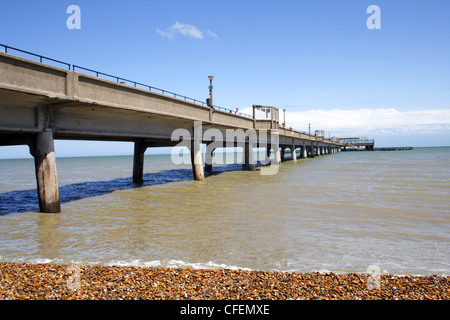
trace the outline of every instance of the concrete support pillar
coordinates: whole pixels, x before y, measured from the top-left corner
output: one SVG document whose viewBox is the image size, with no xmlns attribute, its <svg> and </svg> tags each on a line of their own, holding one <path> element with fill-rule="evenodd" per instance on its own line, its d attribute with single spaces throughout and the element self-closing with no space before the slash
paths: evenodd
<svg viewBox="0 0 450 320">
<path fill-rule="evenodd" d="M 270 165 L 271 164 L 271 160 L 270 158 L 271 154 L 271 150 L 270 146 L 267 146 L 266 149 L 266 155 L 265 162 L 263 162 L 267 165 Z"/>
<path fill-rule="evenodd" d="M 297 161 L 297 159 L 296 148 L 294 144 L 291 146 L 292 159 L 293 161 Z"/>
<path fill-rule="evenodd" d="M 306 145 L 303 145 L 302 150 L 303 154 L 303 158 L 307 158 L 308 157 L 308 153 L 307 150 Z"/>
<path fill-rule="evenodd" d="M 212 172 L 213 153 L 214 153 L 215 150 L 216 149 L 209 145 L 214 142 L 211 142 L 207 144 L 205 155 L 205 172 L 209 172 L 208 173 Z"/>
<path fill-rule="evenodd" d="M 143 184 L 144 159 L 144 156 L 146 149 L 147 151 L 148 145 L 143 141 L 140 140 L 135 142 L 134 149 L 133 170 L 133 183 L 136 184 Z"/>
<path fill-rule="evenodd" d="M 276 164 L 280 165 L 281 163 L 281 152 L 279 148 L 278 147 L 275 151 L 275 160 Z"/>
<path fill-rule="evenodd" d="M 244 158 L 245 156 L 244 163 L 244 168 L 247 170 L 251 171 L 255 171 L 256 169 L 254 157 L 253 146 L 252 140 L 251 142 L 249 138 L 248 137 L 245 143 Z"/>
<path fill-rule="evenodd" d="M 201 147 L 202 127 L 195 125 L 194 128 L 194 135 L 191 141 L 190 152 L 193 171 L 194 180 L 199 181 L 204 181 L 204 175 L 202 159 Z"/>
<path fill-rule="evenodd" d="M 281 147 L 280 153 L 281 157 L 281 161 L 284 161 L 285 159 L 285 149 L 286 149 L 285 147 Z"/>
<path fill-rule="evenodd" d="M 38 133 L 34 142 L 30 147 L 30 152 L 33 156 L 35 160 L 35 165 L 36 177 L 40 211 L 44 213 L 57 213 L 61 212 L 57 175 L 56 160 L 54 149 L 53 133 L 51 129 L 44 129 L 43 133 Z"/>
</svg>

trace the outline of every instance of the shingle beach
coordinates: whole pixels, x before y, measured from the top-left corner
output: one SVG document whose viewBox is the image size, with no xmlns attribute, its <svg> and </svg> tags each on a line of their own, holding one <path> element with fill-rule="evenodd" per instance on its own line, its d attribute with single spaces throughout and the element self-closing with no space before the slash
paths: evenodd
<svg viewBox="0 0 450 320">
<path fill-rule="evenodd" d="M 17 263 L 0 262 L 0 300 L 45 300 L 49 299 L 66 300 L 141 300 L 145 299 L 154 300 L 287 300 L 296 299 L 309 300 L 313 299 L 330 300 L 448 300 L 450 296 L 450 276 L 407 276 L 381 275 L 375 279 L 371 274 L 357 273 L 340 274 L 332 273 L 299 273 L 268 271 L 189 269 L 141 267 L 66 265 Z"/>
</svg>

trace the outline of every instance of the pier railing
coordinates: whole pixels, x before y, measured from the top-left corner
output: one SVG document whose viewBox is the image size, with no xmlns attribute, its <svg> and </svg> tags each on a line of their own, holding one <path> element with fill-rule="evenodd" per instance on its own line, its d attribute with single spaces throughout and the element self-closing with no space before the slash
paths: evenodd
<svg viewBox="0 0 450 320">
<path fill-rule="evenodd" d="M 39 58 L 39 63 L 44 63 L 44 61 L 50 61 L 55 62 L 60 65 L 64 65 L 69 71 L 71 67 L 71 64 L 58 60 L 41 55 L 33 53 L 20 49 L 9 46 L 0 43 L 0 47 L 3 47 L 4 52 L 12 54 L 11 51 L 23 53 L 27 55 L 28 55 Z"/>
</svg>

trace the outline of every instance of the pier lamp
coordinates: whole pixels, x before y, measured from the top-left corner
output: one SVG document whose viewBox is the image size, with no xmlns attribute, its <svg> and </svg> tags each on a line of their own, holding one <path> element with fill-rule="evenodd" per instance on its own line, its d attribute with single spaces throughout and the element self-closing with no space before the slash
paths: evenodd
<svg viewBox="0 0 450 320">
<path fill-rule="evenodd" d="M 283 109 L 284 117 L 283 127 L 286 128 L 286 120 L 285 122 L 286 109 Z"/>
<path fill-rule="evenodd" d="M 209 92 L 210 97 L 209 102 L 209 106 L 212 107 L 213 105 L 213 91 L 212 93 L 213 88 L 212 81 L 214 78 L 214 76 L 208 76 L 209 81 L 210 79 Z"/>
<path fill-rule="evenodd" d="M 309 134 L 310 136 L 310 125 L 312 124 L 308 124 Z"/>
</svg>

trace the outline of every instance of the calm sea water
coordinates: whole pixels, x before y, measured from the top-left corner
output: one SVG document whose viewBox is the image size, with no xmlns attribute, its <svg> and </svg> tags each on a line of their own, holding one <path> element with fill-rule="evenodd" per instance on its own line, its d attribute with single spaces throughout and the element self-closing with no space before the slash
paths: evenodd
<svg viewBox="0 0 450 320">
<path fill-rule="evenodd" d="M 146 155 L 143 187 L 134 187 L 131 178 L 133 157 L 57 158 L 57 166 L 63 212 L 59 214 L 39 214 L 33 159 L 0 160 L 0 261 L 73 263 L 111 265 L 170 266 L 200 268 L 240 268 L 304 272 L 318 271 L 347 272 L 366 272 L 369 266 L 377 265 L 382 273 L 401 274 L 450 275 L 450 148 L 417 148 L 411 151 L 383 152 L 348 152 L 283 163 L 276 175 L 268 176 L 240 170 L 241 165 L 217 166 L 204 183 L 193 181 L 190 167 L 173 165 L 169 155 Z"/>
</svg>

